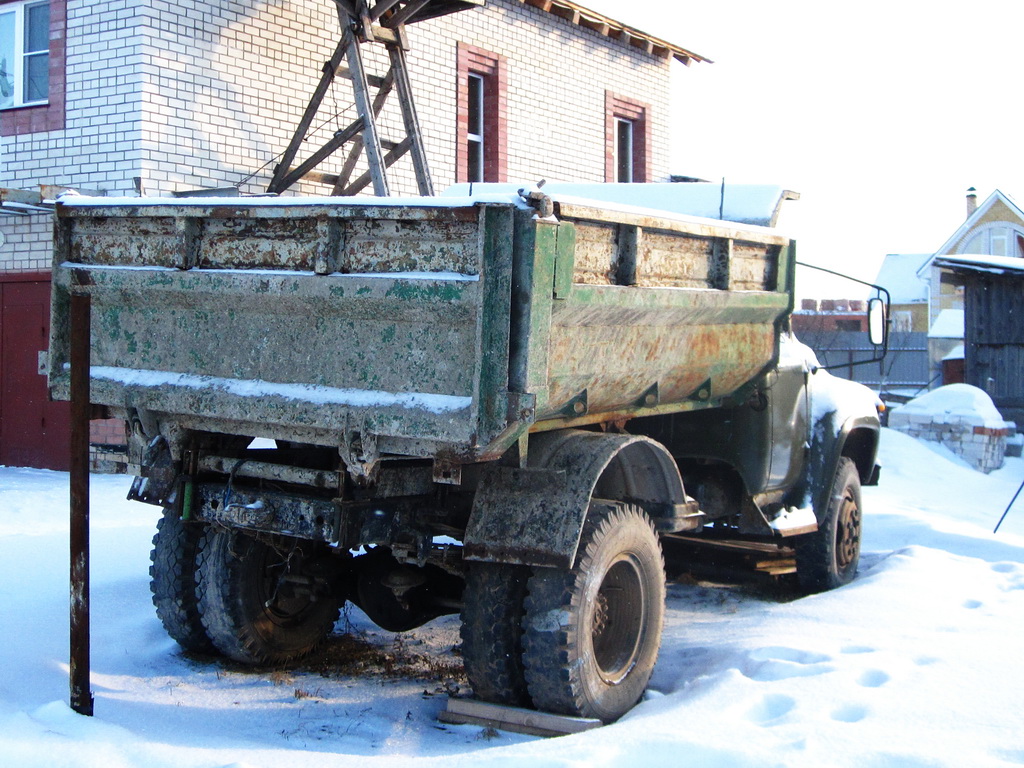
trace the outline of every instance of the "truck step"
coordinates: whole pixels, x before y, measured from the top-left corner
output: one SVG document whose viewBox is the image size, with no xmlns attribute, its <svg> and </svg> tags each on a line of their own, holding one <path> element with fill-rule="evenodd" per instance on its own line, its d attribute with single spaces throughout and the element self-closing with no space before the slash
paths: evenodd
<svg viewBox="0 0 1024 768">
<path fill-rule="evenodd" d="M 566 735 L 600 727 L 603 723 L 597 719 L 564 716 L 461 698 L 449 698 L 447 709 L 439 713 L 438 718 L 441 722 L 460 725 L 467 724 L 493 728 L 497 730 L 547 737 Z"/>
</svg>

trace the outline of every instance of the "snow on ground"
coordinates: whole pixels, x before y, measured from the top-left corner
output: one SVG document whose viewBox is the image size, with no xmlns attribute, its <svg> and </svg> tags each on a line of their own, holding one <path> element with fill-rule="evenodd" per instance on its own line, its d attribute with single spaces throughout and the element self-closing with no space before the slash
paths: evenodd
<svg viewBox="0 0 1024 768">
<path fill-rule="evenodd" d="M 365 660 L 372 672 L 323 673 L 311 669 L 250 671 L 209 660 L 185 658 L 164 634 L 149 602 L 148 553 L 158 509 L 125 501 L 127 478 L 95 476 L 92 489 L 93 671 L 96 717 L 78 717 L 67 707 L 68 604 L 67 478 L 66 474 L 0 467 L 0 624 L 4 631 L 0 656 L 0 763 L 6 766 L 191 767 L 378 766 L 418 765 L 533 766 L 856 766 L 860 768 L 1024 765 L 1024 730 L 1020 726 L 1024 668 L 1020 658 L 1024 611 L 1024 497 L 995 536 L 990 531 L 1024 477 L 1024 460 L 1014 459 L 987 477 L 904 435 L 885 430 L 881 486 L 865 490 L 865 539 L 860 574 L 854 583 L 835 592 L 799 599 L 784 591 L 698 583 L 670 584 L 666 628 L 659 662 L 647 698 L 618 723 L 583 734 L 548 740 L 488 731 L 472 726 L 443 726 L 435 720 L 456 677 L 458 625 L 451 616 L 401 637 L 376 630 L 354 610 L 340 622 L 331 654 Z M 389 663 L 413 667 L 403 676 L 379 674 Z"/>
</svg>

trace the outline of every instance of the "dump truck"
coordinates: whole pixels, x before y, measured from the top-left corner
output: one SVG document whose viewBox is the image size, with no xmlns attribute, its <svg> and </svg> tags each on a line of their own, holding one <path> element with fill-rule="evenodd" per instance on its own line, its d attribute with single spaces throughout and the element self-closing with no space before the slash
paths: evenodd
<svg viewBox="0 0 1024 768">
<path fill-rule="evenodd" d="M 65 198 L 57 205 L 49 381 L 54 397 L 69 398 L 72 296 L 88 296 L 91 322 L 89 400 L 103 415 L 126 420 L 132 499 L 164 508 L 152 550 L 151 584 L 156 613 L 182 648 L 252 664 L 283 663 L 309 653 L 330 633 L 346 600 L 384 629 L 404 632 L 446 614 L 461 612 L 461 650 L 471 688 L 481 700 L 612 722 L 641 699 L 657 658 L 665 608 L 664 542 L 693 539 L 792 549 L 801 586 L 813 592 L 847 584 L 857 570 L 862 519 L 860 486 L 875 482 L 879 423 L 873 393 L 829 376 L 788 333 L 794 298 L 795 243 L 773 227 L 779 195 L 728 189 L 730 204 L 702 184 L 515 187 L 477 185 L 434 198 Z"/>
</svg>

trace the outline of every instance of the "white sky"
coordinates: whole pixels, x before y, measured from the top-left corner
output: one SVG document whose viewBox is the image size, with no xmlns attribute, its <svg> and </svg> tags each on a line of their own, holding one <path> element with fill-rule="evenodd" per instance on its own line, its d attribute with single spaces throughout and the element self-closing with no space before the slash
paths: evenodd
<svg viewBox="0 0 1024 768">
<path fill-rule="evenodd" d="M 819 0 L 581 0 L 581 4 L 714 60 L 714 64 L 675 65 L 672 172 L 716 180 L 779 183 L 802 194 L 780 225 L 798 238 L 800 259 L 872 279 L 884 254 L 891 252 L 931 252 L 938 249 L 964 220 L 966 188 L 976 186 L 981 201 L 996 188 L 1024 200 L 1024 159 L 1019 138 L 1024 117 L 1020 88 L 1024 0 L 865 0 L 841 3 Z M 804 281 L 800 291 L 806 295 L 851 295 L 846 286 L 820 286 Z"/>
</svg>

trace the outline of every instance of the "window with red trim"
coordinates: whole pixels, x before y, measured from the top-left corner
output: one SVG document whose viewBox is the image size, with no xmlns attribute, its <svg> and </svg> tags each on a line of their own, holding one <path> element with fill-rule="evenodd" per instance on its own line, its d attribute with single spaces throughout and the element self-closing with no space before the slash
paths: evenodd
<svg viewBox="0 0 1024 768">
<path fill-rule="evenodd" d="M 459 42 L 457 49 L 458 86 L 457 93 L 457 113 L 456 180 L 460 182 L 488 181 L 498 182 L 507 180 L 507 82 L 505 57 Z"/>
<path fill-rule="evenodd" d="M 644 182 L 649 181 L 650 134 L 648 129 L 649 105 L 618 96 L 606 91 L 606 155 L 605 182 Z"/>
<path fill-rule="evenodd" d="M 0 135 L 6 136 L 63 129 L 65 120 L 65 56 L 66 0 L 0 0 Z"/>
</svg>

